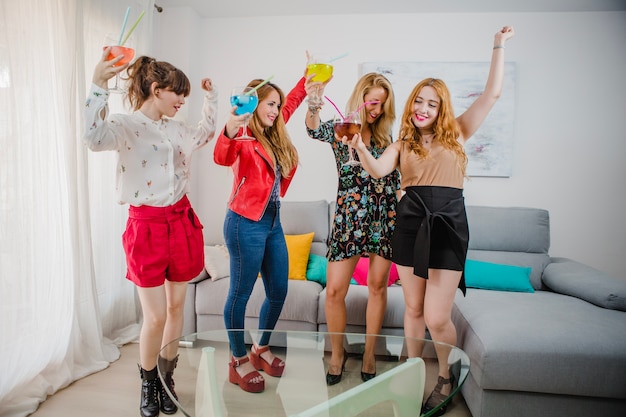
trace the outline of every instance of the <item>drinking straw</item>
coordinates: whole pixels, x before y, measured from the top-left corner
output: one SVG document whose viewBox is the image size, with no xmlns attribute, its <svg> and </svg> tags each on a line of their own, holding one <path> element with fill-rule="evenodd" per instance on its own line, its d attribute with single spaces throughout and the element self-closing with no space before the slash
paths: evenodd
<svg viewBox="0 0 626 417">
<path fill-rule="evenodd" d="M 345 52 L 341 54 L 329 59 L 328 62 L 329 63 L 333 62 L 344 57 L 348 55 L 348 52 Z"/>
<path fill-rule="evenodd" d="M 251 90 L 245 93 L 245 95 L 249 95 L 251 94 L 270 81 L 274 76 L 273 74 L 256 86 Z"/>
<path fill-rule="evenodd" d="M 373 101 L 367 101 L 360 105 L 358 109 L 357 109 L 351 113 L 350 114 L 347 119 L 344 120 L 346 121 L 352 119 L 352 115 L 357 113 L 361 111 L 362 108 L 369 104 L 379 103 L 378 99 Z"/>
<path fill-rule="evenodd" d="M 124 34 L 128 19 L 131 7 L 127 7 L 127 8 L 125 16 L 122 27 L 118 42 L 118 46 L 122 44 L 123 33 Z"/>
<path fill-rule="evenodd" d="M 325 99 L 330 102 L 337 111 L 343 120 L 345 120 L 345 118 L 339 109 L 336 105 L 328 96 L 324 96 Z"/>
<path fill-rule="evenodd" d="M 370 104 L 378 103 L 379 101 L 380 100 L 368 101 L 367 101 L 360 105 L 354 112 L 350 113 L 350 114 L 347 118 L 343 116 L 343 115 L 339 109 L 331 99 L 326 96 L 324 96 L 325 99 L 330 102 L 337 111 L 344 121 L 348 121 L 351 119 L 351 115 L 358 113 L 365 105 Z"/>
<path fill-rule="evenodd" d="M 135 29 L 137 25 L 144 15 L 146 11 L 142 11 L 141 13 L 130 29 L 129 31 L 123 40 L 120 44 L 120 46 L 123 46 L 126 42 L 132 33 Z"/>
</svg>

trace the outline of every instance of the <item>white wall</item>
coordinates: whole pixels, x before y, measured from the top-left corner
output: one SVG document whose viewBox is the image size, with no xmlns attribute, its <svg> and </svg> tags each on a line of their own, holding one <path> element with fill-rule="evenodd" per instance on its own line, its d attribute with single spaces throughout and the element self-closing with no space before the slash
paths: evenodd
<svg viewBox="0 0 626 417">
<path fill-rule="evenodd" d="M 219 127 L 223 128 L 229 111 L 228 96 L 230 87 L 274 74 L 273 81 L 287 92 L 304 72 L 305 50 L 349 52 L 348 56 L 336 62 L 334 79 L 325 92 L 343 106 L 358 77 L 358 63 L 372 60 L 449 62 L 490 60 L 493 34 L 503 25 L 514 25 L 517 35 L 507 44 L 506 59 L 517 63 L 517 81 L 513 170 L 511 178 L 472 178 L 465 185 L 466 204 L 476 205 L 540 207 L 551 211 L 551 255 L 569 257 L 588 264 L 622 279 L 626 279 L 626 240 L 624 180 L 626 176 L 626 83 L 623 78 L 626 73 L 626 12 L 560 13 L 498 13 L 310 16 L 216 19 L 201 18 L 190 8 L 169 8 L 155 17 L 156 57 L 173 62 L 190 76 L 194 88 L 183 117 L 192 122 L 198 121 L 200 97 L 199 81 L 202 76 L 210 76 L 220 91 Z M 331 149 L 326 145 L 309 139 L 304 128 L 305 109 L 302 105 L 288 125 L 291 136 L 299 150 L 302 162 L 285 200 L 335 200 L 336 176 Z M 191 198 L 204 224 L 208 242 L 221 234 L 222 219 L 231 186 L 229 169 L 213 164 L 211 143 L 194 156 L 194 178 Z M 333 115 L 330 106 L 325 106 L 322 117 Z"/>
</svg>

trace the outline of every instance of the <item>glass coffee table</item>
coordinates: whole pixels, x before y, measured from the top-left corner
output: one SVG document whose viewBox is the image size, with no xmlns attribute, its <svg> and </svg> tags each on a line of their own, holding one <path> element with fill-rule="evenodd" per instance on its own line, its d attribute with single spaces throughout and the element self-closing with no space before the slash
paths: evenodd
<svg viewBox="0 0 626 417">
<path fill-rule="evenodd" d="M 265 390 L 261 393 L 248 393 L 228 381 L 228 365 L 231 357 L 227 330 L 215 330 L 188 335 L 172 342 L 162 349 L 178 349 L 179 358 L 174 376 L 179 412 L 189 417 L 259 417 L 263 416 L 280 417 L 372 417 L 391 416 L 398 417 L 419 416 L 422 403 L 432 390 L 437 381 L 438 369 L 435 346 L 448 350 L 448 365 L 454 378 L 453 389 L 447 403 L 458 391 L 469 373 L 469 358 L 461 349 L 429 340 L 412 340 L 399 336 L 381 335 L 376 337 L 376 356 L 377 376 L 366 382 L 361 381 L 361 359 L 366 335 L 350 333 L 341 334 L 348 357 L 341 382 L 332 386 L 326 386 L 326 375 L 330 353 L 330 333 L 274 330 L 270 340 L 271 351 L 287 363 L 282 377 L 276 378 L 261 372 L 265 380 Z M 407 358 L 406 351 L 407 342 L 423 346 L 423 355 L 418 358 Z M 243 330 L 249 353 L 251 343 L 260 340 L 260 330 Z M 440 410 L 434 409 L 421 417 L 434 416 Z"/>
</svg>

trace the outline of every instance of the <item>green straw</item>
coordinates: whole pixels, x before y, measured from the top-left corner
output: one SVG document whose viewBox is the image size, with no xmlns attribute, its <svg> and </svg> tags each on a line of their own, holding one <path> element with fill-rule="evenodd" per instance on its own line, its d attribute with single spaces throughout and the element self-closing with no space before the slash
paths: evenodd
<svg viewBox="0 0 626 417">
<path fill-rule="evenodd" d="M 126 36 L 122 41 L 119 46 L 123 46 L 126 42 L 132 33 L 135 29 L 139 22 L 141 20 L 145 13 L 145 11 L 142 11 L 141 13 L 130 29 Z"/>
<path fill-rule="evenodd" d="M 269 82 L 274 76 L 275 75 L 272 75 L 266 79 L 259 84 L 251 90 L 245 93 L 245 95 L 250 95 L 261 87 Z"/>
</svg>

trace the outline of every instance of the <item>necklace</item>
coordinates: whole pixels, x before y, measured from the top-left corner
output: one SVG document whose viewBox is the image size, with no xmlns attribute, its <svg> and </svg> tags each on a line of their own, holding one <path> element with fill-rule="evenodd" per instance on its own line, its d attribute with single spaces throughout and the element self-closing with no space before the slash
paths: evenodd
<svg viewBox="0 0 626 417">
<path fill-rule="evenodd" d="M 434 135 L 435 134 L 427 134 L 429 135 L 424 135 L 422 136 L 422 140 L 424 145 L 430 145 L 433 139 Z"/>
</svg>

